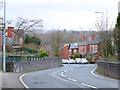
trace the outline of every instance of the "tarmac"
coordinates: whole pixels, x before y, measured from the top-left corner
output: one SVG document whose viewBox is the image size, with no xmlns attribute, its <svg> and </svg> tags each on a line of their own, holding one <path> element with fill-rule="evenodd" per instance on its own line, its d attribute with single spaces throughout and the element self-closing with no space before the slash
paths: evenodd
<svg viewBox="0 0 120 90">
<path fill-rule="evenodd" d="M 25 88 L 20 81 L 20 79 L 19 79 L 22 74 L 23 73 L 18 73 L 8 72 L 4 72 L 0 71 L 0 89 L 9 88 Z"/>
</svg>

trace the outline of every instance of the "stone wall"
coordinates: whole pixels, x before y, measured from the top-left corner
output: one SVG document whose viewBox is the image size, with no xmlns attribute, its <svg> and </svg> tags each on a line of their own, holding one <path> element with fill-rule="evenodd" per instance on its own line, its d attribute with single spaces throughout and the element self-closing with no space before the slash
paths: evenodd
<svg viewBox="0 0 120 90">
<path fill-rule="evenodd" d="M 55 57 L 45 57 L 44 60 L 40 60 L 30 61 L 25 61 L 11 62 L 7 62 L 7 66 L 6 64 L 7 68 L 7 71 L 18 72 L 24 72 L 29 71 L 42 69 L 46 69 L 60 66 L 62 65 L 62 63 L 61 59 L 59 59 Z"/>
<path fill-rule="evenodd" d="M 97 63 L 97 72 L 102 75 L 114 78 L 119 79 L 120 79 L 120 63 L 111 62 L 99 61 Z"/>
</svg>

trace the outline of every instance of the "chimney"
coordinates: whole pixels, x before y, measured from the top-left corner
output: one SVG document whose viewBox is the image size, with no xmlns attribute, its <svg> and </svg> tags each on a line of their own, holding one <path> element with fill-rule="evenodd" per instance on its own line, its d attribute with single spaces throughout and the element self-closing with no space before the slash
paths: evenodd
<svg viewBox="0 0 120 90">
<path fill-rule="evenodd" d="M 91 39 L 94 40 L 95 38 L 95 34 L 92 34 Z"/>
<path fill-rule="evenodd" d="M 15 28 L 13 27 L 8 27 L 8 37 L 12 37 L 12 30 Z"/>
<path fill-rule="evenodd" d="M 87 40 L 87 36 L 84 35 L 83 38 L 83 42 Z"/>
</svg>

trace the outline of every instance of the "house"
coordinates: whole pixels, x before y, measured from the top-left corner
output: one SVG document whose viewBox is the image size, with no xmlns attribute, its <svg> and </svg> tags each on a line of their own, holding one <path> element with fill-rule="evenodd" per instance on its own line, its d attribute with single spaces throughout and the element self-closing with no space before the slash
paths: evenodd
<svg viewBox="0 0 120 90">
<path fill-rule="evenodd" d="M 92 55 L 99 54 L 99 49 L 98 48 L 100 43 L 100 39 L 99 35 L 95 36 L 95 34 L 92 34 L 90 38 L 88 40 L 86 36 L 83 36 L 83 41 L 79 43 L 78 44 L 78 52 L 80 56 L 80 58 L 85 57 L 85 55 L 90 54 L 91 52 Z"/>
<path fill-rule="evenodd" d="M 8 27 L 8 29 L 6 31 L 6 48 L 8 51 L 12 48 L 18 49 L 22 47 L 24 44 L 24 37 L 25 39 L 24 30 L 23 29 L 19 29 L 18 31 L 18 29 L 14 29 L 14 27 Z"/>
<path fill-rule="evenodd" d="M 71 44 L 66 44 L 62 47 L 60 49 L 60 59 L 69 59 L 73 58 L 74 54 L 74 53 L 78 53 L 78 47 L 77 43 L 69 43 Z"/>
<path fill-rule="evenodd" d="M 69 59 L 69 53 L 70 55 L 69 48 L 69 44 L 65 44 L 62 48 L 61 46 L 59 53 L 60 53 L 60 57 L 58 58 L 63 59 Z"/>
<path fill-rule="evenodd" d="M 69 59 L 72 59 L 74 55 L 74 53 L 78 53 L 78 44 L 76 43 L 70 43 L 69 45 L 69 49 L 68 47 L 70 54 L 69 55 Z"/>
</svg>

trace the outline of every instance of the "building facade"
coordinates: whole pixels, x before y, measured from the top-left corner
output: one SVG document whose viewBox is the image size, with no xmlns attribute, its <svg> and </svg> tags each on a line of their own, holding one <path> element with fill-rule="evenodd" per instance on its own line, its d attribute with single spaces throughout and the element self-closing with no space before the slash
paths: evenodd
<svg viewBox="0 0 120 90">
<path fill-rule="evenodd" d="M 8 27 L 8 29 L 6 31 L 6 50 L 8 50 L 8 51 L 12 48 L 21 48 L 24 44 L 24 37 L 25 39 L 24 30 L 23 29 L 17 30 L 19 29 L 14 29 L 14 27 Z M 2 34 L 2 38 L 3 38 L 3 32 Z M 3 41 L 4 40 L 2 40 L 2 41 Z M 2 45 L 3 45 L 3 44 L 2 43 Z"/>
<path fill-rule="evenodd" d="M 85 55 L 89 54 L 96 55 L 94 54 L 99 54 L 99 48 L 98 48 L 100 44 L 100 39 L 98 35 L 96 37 L 94 33 L 93 35 L 92 33 L 91 38 L 92 39 L 88 40 L 87 41 L 87 37 L 85 40 L 83 35 L 83 41 L 79 43 L 78 44 L 78 52 L 81 58 L 84 57 L 85 57 Z"/>
</svg>

